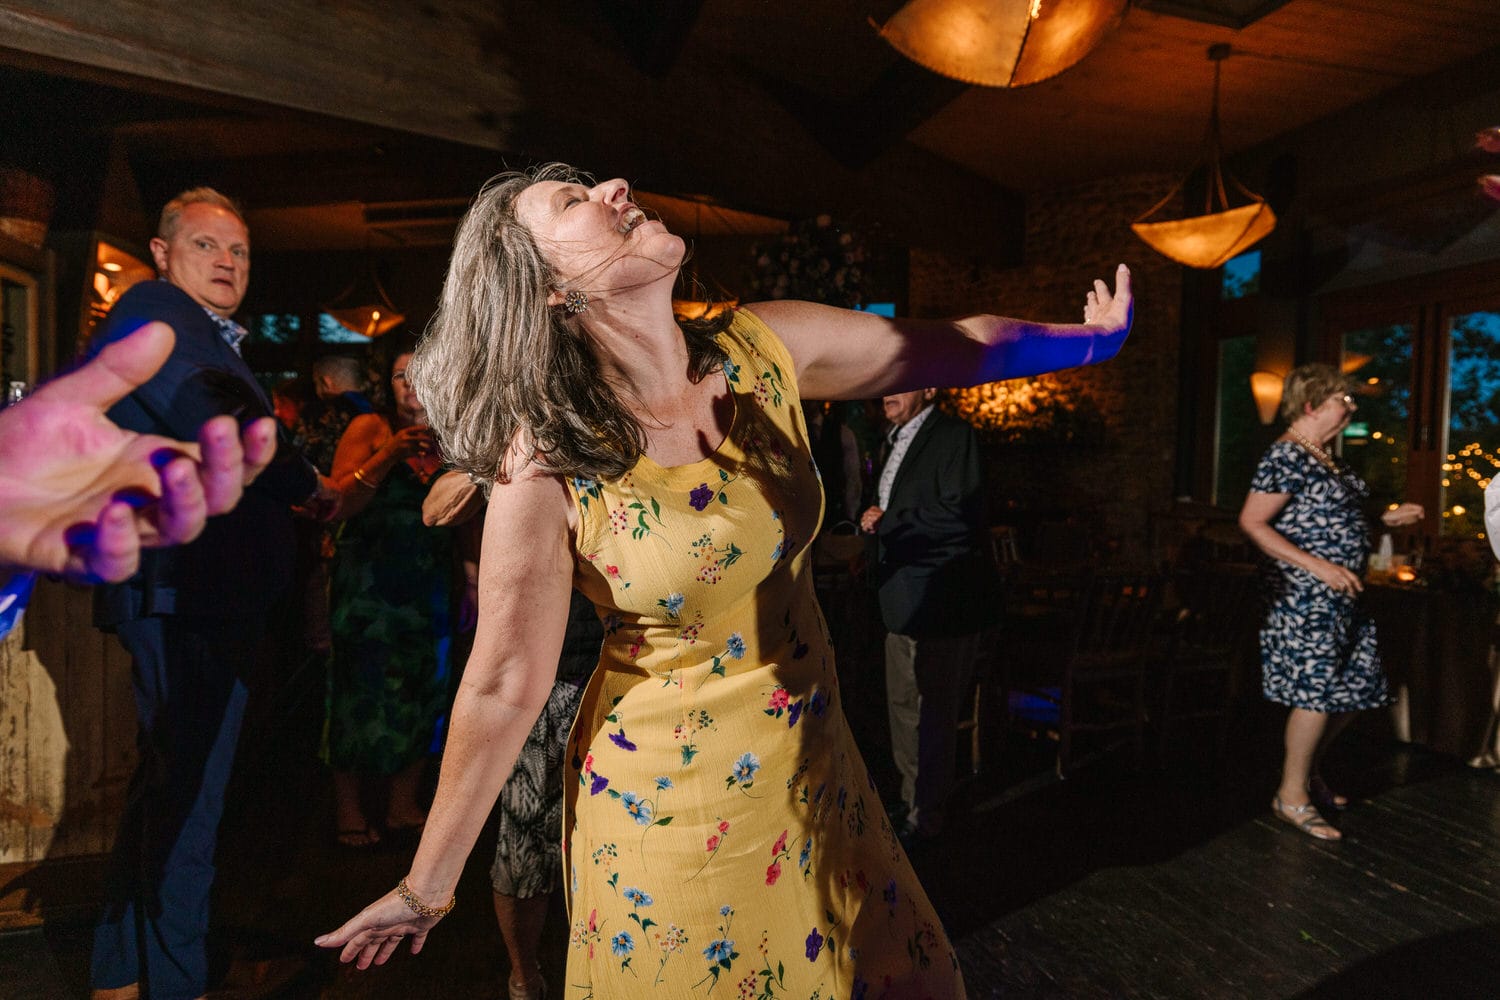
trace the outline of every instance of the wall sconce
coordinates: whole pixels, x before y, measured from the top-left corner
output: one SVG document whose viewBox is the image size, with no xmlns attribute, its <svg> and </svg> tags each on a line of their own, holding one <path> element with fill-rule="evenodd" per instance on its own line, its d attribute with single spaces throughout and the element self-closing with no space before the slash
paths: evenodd
<svg viewBox="0 0 1500 1000">
<path fill-rule="evenodd" d="M 1164 256 L 1190 267 L 1202 269 L 1215 269 L 1244 251 L 1270 233 L 1277 223 L 1274 213 L 1264 199 L 1247 189 L 1230 175 L 1229 181 L 1250 203 L 1233 209 L 1229 205 L 1222 163 L 1219 118 L 1220 70 L 1222 63 L 1231 53 L 1230 45 L 1219 43 L 1209 47 L 1208 57 L 1214 64 L 1213 97 L 1206 146 L 1207 190 L 1203 214 L 1182 219 L 1153 222 L 1147 221 L 1176 197 L 1196 168 L 1197 163 L 1170 193 L 1131 225 L 1133 233 Z"/>
<path fill-rule="evenodd" d="M 910 0 L 882 26 L 875 25 L 881 36 L 904 56 L 936 73 L 971 84 L 995 87 L 1023 87 L 1055 76 L 1084 58 L 1122 18 L 1127 0 Z"/>
<path fill-rule="evenodd" d="M 1250 376 L 1250 387 L 1260 421 L 1264 425 L 1271 425 L 1276 419 L 1283 392 L 1284 376 L 1265 371 L 1254 371 Z"/>
</svg>

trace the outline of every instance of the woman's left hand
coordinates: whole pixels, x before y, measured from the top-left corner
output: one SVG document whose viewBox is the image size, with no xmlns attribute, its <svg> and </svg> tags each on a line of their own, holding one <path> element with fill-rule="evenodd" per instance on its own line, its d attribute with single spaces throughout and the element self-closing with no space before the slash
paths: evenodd
<svg viewBox="0 0 1500 1000">
<path fill-rule="evenodd" d="M 361 971 L 373 965 L 383 965 L 404 941 L 410 938 L 412 955 L 419 953 L 430 930 L 441 917 L 418 917 L 393 890 L 371 904 L 335 931 L 315 938 L 313 944 L 325 948 L 341 948 L 340 961 L 344 963 L 354 962 Z"/>
<path fill-rule="evenodd" d="M 1413 503 L 1404 503 L 1392 509 L 1385 511 L 1381 516 L 1382 523 L 1389 527 L 1402 527 L 1414 524 L 1422 520 L 1425 515 L 1424 509 L 1421 505 Z"/>
<path fill-rule="evenodd" d="M 1133 312 L 1133 298 L 1130 269 L 1123 263 L 1117 267 L 1115 287 L 1113 293 L 1101 279 L 1094 279 L 1094 289 L 1087 293 L 1084 314 L 1084 324 L 1100 328 L 1098 335 L 1107 338 L 1119 337 L 1122 341 L 1131 327 Z"/>
</svg>

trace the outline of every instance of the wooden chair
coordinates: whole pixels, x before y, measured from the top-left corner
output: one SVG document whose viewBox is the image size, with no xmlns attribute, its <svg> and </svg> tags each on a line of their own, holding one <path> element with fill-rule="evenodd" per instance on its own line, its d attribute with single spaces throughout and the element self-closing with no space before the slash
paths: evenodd
<svg viewBox="0 0 1500 1000">
<path fill-rule="evenodd" d="M 1222 564 L 1204 569 L 1177 574 L 1176 583 L 1181 606 L 1172 620 L 1169 642 L 1160 669 L 1161 685 L 1156 719 L 1160 753 L 1164 759 L 1176 723 L 1200 719 L 1222 719 L 1228 715 L 1236 695 L 1236 671 L 1255 651 L 1255 633 L 1261 617 L 1257 572 L 1254 564 Z M 1217 729 L 1215 743 L 1216 758 L 1222 754 L 1226 728 L 1221 723 Z M 1184 690 L 1190 685 L 1199 691 Z"/>
<path fill-rule="evenodd" d="M 1056 769 L 1063 778 L 1073 771 L 1077 734 L 1129 730 L 1138 765 L 1143 757 L 1145 728 L 1148 720 L 1145 677 L 1152 650 L 1153 630 L 1166 579 L 1155 572 L 1097 574 L 1066 586 L 1055 580 L 1048 591 L 1067 603 L 1063 615 L 1040 619 L 1031 636 L 1012 631 L 998 660 L 1003 670 L 1007 715 L 1011 726 L 1054 734 L 1059 744 Z"/>
</svg>

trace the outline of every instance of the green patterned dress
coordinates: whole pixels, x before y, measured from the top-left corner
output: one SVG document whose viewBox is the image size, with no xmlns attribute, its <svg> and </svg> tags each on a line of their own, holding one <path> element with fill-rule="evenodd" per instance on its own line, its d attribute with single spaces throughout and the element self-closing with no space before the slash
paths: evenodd
<svg viewBox="0 0 1500 1000">
<path fill-rule="evenodd" d="M 435 750 L 449 698 L 448 663 L 453 544 L 451 530 L 424 526 L 420 508 L 430 486 L 403 462 L 382 482 L 368 506 L 342 526 L 332 570 L 330 602 L 333 640 L 329 698 L 328 761 L 335 769 L 371 775 L 390 775 Z"/>
</svg>

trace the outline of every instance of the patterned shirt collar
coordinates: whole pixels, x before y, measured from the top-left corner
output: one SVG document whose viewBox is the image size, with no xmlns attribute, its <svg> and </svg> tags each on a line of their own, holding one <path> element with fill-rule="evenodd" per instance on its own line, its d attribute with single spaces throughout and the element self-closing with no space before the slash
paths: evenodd
<svg viewBox="0 0 1500 1000">
<path fill-rule="evenodd" d="M 248 330 L 233 320 L 222 316 L 204 306 L 204 311 L 215 323 L 222 338 L 237 354 L 241 354 L 241 343 L 248 335 Z"/>
</svg>

